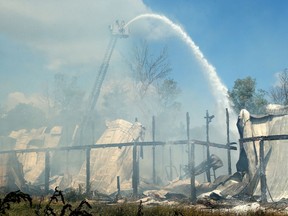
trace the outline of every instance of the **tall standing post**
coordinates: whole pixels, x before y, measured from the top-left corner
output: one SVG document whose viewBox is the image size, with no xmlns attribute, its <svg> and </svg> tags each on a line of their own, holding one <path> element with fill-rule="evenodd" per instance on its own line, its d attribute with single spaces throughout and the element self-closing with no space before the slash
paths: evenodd
<svg viewBox="0 0 288 216">
<path fill-rule="evenodd" d="M 133 170 L 132 176 L 132 180 L 133 196 L 136 197 L 137 197 L 138 193 L 138 180 L 137 175 L 138 177 L 137 164 L 137 146 L 135 141 L 134 143 L 132 152 L 133 156 L 133 166 L 132 170 Z"/>
<path fill-rule="evenodd" d="M 191 200 L 192 204 L 195 204 L 196 202 L 196 195 L 195 178 L 195 146 L 194 141 L 191 145 L 190 140 L 190 117 L 188 111 L 186 114 L 187 133 L 188 153 L 188 167 L 190 176 L 191 194 Z"/>
<path fill-rule="evenodd" d="M 232 174 L 231 161 L 231 157 L 230 142 L 230 130 L 229 119 L 229 115 L 228 108 L 226 108 L 226 117 L 227 133 L 227 148 L 228 146 L 227 151 L 228 167 L 228 175 L 231 175 Z"/>
<path fill-rule="evenodd" d="M 208 110 L 206 110 L 206 116 L 204 117 L 206 120 L 206 144 L 207 142 L 206 148 L 207 152 L 206 150 L 207 164 L 207 172 L 206 170 L 207 180 L 209 182 L 211 182 L 210 164 L 210 150 L 209 141 L 210 143 L 209 138 L 209 124 L 214 117 L 214 115 L 210 116 L 209 115 Z"/>
<path fill-rule="evenodd" d="M 50 170 L 50 155 L 49 151 L 46 151 L 45 154 L 45 193 L 48 194 L 49 190 L 49 186 Z"/>
<path fill-rule="evenodd" d="M 188 111 L 186 114 L 186 131 L 187 137 L 188 157 L 188 166 L 189 174 L 191 177 L 190 173 L 191 175 L 191 152 L 190 137 L 190 117 Z"/>
<path fill-rule="evenodd" d="M 95 123 L 96 122 L 92 121 L 92 129 L 91 127 L 92 133 L 92 137 L 91 135 L 92 141 L 91 142 L 93 146 L 95 142 Z"/>
<path fill-rule="evenodd" d="M 266 175 L 266 171 L 264 159 L 264 140 L 260 140 L 260 150 L 259 148 L 260 154 L 260 178 L 261 194 L 261 202 L 263 202 L 263 203 L 267 202 L 267 194 Z"/>
<path fill-rule="evenodd" d="M 91 188 L 90 187 L 90 154 L 91 150 L 92 149 L 88 148 L 86 150 L 86 191 L 87 195 L 89 193 Z"/>
<path fill-rule="evenodd" d="M 171 182 L 173 179 L 173 171 L 172 167 L 173 169 L 172 158 L 172 149 L 170 145 L 169 150 L 169 166 L 170 170 L 169 168 L 170 171 L 169 176 Z"/>
<path fill-rule="evenodd" d="M 155 116 L 153 116 L 152 119 L 152 139 L 153 143 L 152 152 L 152 160 L 153 158 L 152 165 L 154 167 L 152 167 L 153 184 L 156 184 L 156 167 L 155 169 L 156 164 L 155 151 Z"/>
<path fill-rule="evenodd" d="M 121 189 L 120 186 L 121 188 L 120 183 L 120 176 L 117 176 L 117 196 L 120 197 L 121 197 Z"/>
</svg>

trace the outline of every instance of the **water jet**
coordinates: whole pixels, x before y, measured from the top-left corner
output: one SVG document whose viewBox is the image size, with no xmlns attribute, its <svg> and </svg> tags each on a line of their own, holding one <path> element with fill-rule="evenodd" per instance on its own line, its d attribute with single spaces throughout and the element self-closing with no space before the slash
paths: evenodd
<svg viewBox="0 0 288 216">
<path fill-rule="evenodd" d="M 205 74 L 208 79 L 212 89 L 212 93 L 218 104 L 222 105 L 224 111 L 226 107 L 230 110 L 232 110 L 231 106 L 229 102 L 227 91 L 228 93 L 228 88 L 224 85 L 218 75 L 214 66 L 210 64 L 203 54 L 200 49 L 194 42 L 190 36 L 178 25 L 171 21 L 170 19 L 163 15 L 155 14 L 143 14 L 134 18 L 128 22 L 125 26 L 127 27 L 136 21 L 141 19 L 150 18 L 159 20 L 163 22 L 172 28 L 187 45 L 189 46 L 197 60 L 199 62 L 203 69 L 204 74 Z"/>
</svg>

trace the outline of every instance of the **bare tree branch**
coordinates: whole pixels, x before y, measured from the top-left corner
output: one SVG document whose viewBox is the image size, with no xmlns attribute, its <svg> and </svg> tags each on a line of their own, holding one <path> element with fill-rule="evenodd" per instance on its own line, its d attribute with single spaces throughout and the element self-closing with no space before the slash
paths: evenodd
<svg viewBox="0 0 288 216">
<path fill-rule="evenodd" d="M 285 70 L 278 75 L 278 85 L 270 89 L 269 95 L 273 102 L 279 104 L 284 105 L 288 105 L 288 69 L 286 68 Z"/>
<path fill-rule="evenodd" d="M 168 61 L 167 48 L 164 48 L 157 57 L 152 56 L 150 53 L 149 47 L 146 40 L 139 45 L 137 45 L 133 51 L 133 58 L 129 63 L 131 71 L 135 74 L 136 80 L 141 83 L 140 90 L 140 97 L 144 97 L 147 91 L 151 84 L 160 80 L 164 80 L 168 76 L 172 69 Z"/>
</svg>

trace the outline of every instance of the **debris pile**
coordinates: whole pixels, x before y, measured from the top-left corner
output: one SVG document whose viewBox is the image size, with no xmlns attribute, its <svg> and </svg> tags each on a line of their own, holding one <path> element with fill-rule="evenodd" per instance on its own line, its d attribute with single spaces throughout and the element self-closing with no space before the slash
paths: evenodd
<svg viewBox="0 0 288 216">
<path fill-rule="evenodd" d="M 107 148 L 94 150 L 91 152 L 90 161 L 91 170 L 90 175 L 91 181 L 91 191 L 96 190 L 101 193 L 111 194 L 117 190 L 117 176 L 121 176 L 120 183 L 123 190 L 131 189 L 132 165 L 132 148 L 134 147 L 128 146 L 130 147 L 112 148 Z M 96 143 L 95 145 L 100 144 L 106 144 L 134 142 L 142 141 L 144 137 L 143 128 L 139 122 L 131 123 L 121 119 L 119 119 L 107 123 L 107 129 Z M 85 160 L 78 175 L 73 182 L 72 188 L 77 188 L 79 184 L 86 185 L 86 162 Z"/>
<path fill-rule="evenodd" d="M 61 147 L 62 127 L 44 128 L 35 129 L 30 131 L 25 130 L 13 131 L 7 139 L 1 138 L 2 151 L 8 151 L 1 155 L 0 160 L 1 175 L 0 180 L 0 186 L 9 188 L 22 190 L 36 186 L 43 187 L 48 175 L 49 185 L 51 189 L 59 185 L 64 188 L 70 188 L 84 194 L 88 187 L 94 197 L 103 197 L 110 202 L 115 199 L 119 201 L 122 197 L 140 198 L 143 205 L 176 204 L 191 197 L 191 183 L 189 166 L 184 167 L 184 175 L 177 177 L 167 185 L 153 184 L 151 179 L 143 179 L 139 177 L 139 166 L 140 149 L 135 148 L 137 152 L 135 158 L 133 145 L 108 147 L 114 144 L 144 142 L 145 128 L 138 122 L 131 123 L 120 119 L 107 123 L 107 129 L 98 140 L 88 151 L 89 158 L 83 158 L 76 175 L 67 180 L 67 173 L 60 173 L 49 176 L 50 171 L 47 167 L 47 148 L 50 152 L 50 163 L 55 163 L 55 150 L 50 149 Z M 260 187 L 260 179 L 264 176 L 267 180 L 266 186 L 269 201 L 281 204 L 284 211 L 287 207 L 286 203 L 280 201 L 288 197 L 287 190 L 288 185 L 286 167 L 288 149 L 285 141 L 288 137 L 288 115 L 284 114 L 261 116 L 253 116 L 246 110 L 241 110 L 237 124 L 240 137 L 240 156 L 236 165 L 237 171 L 233 174 L 216 176 L 214 171 L 223 166 L 222 159 L 213 154 L 206 160 L 194 167 L 195 176 L 205 173 L 212 168 L 214 172 L 214 182 L 202 182 L 195 181 L 196 192 L 198 203 L 210 208 L 221 208 L 226 205 L 232 211 L 238 212 L 250 210 L 255 211 L 263 211 L 262 207 L 256 202 L 263 201 L 263 192 Z M 261 159 L 260 144 L 264 142 L 264 154 Z M 133 183 L 136 179 L 138 189 L 135 194 Z M 98 144 L 101 148 L 91 148 Z M 133 180 L 133 175 L 137 175 L 138 177 Z M 135 173 L 135 160 L 136 162 L 136 174 Z"/>
</svg>

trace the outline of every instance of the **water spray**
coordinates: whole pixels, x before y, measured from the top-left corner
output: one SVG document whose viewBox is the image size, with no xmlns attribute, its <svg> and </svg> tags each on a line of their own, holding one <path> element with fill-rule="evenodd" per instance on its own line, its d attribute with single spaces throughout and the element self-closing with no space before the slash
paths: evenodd
<svg viewBox="0 0 288 216">
<path fill-rule="evenodd" d="M 163 21 L 165 24 L 169 25 L 172 29 L 176 31 L 181 38 L 191 49 L 196 58 L 200 64 L 204 69 L 203 71 L 208 78 L 210 82 L 209 82 L 213 90 L 212 93 L 216 99 L 218 103 L 224 106 L 224 108 L 227 108 L 232 111 L 228 98 L 228 90 L 227 88 L 222 82 L 217 74 L 216 70 L 208 61 L 203 54 L 200 49 L 194 42 L 188 34 L 178 25 L 174 23 L 168 18 L 166 16 L 155 14 L 142 14 L 129 21 L 125 26 L 126 27 L 127 27 L 136 21 L 145 18 L 151 18 Z"/>
</svg>

